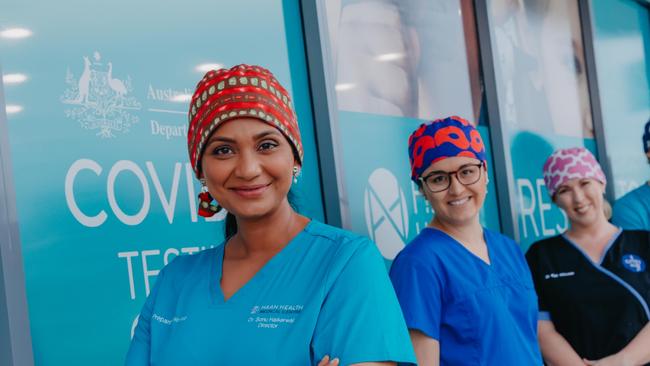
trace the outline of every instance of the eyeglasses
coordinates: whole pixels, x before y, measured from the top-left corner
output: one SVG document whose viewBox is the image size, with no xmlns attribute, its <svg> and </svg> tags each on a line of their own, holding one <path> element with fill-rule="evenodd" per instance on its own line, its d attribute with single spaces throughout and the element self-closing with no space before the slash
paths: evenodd
<svg viewBox="0 0 650 366">
<path fill-rule="evenodd" d="M 485 164 L 482 162 L 478 164 L 468 164 L 461 166 L 458 170 L 449 172 L 439 171 L 435 171 L 424 177 L 419 177 L 419 179 L 427 188 L 432 193 L 438 193 L 447 190 L 451 185 L 452 175 L 455 176 L 459 183 L 465 186 L 471 185 L 475 183 L 480 179 L 482 170 L 481 167 Z"/>
</svg>

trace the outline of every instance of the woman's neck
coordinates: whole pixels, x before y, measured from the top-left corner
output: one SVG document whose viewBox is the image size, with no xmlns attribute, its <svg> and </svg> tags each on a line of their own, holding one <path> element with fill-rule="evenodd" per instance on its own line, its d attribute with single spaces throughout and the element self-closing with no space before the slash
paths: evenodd
<svg viewBox="0 0 650 366">
<path fill-rule="evenodd" d="M 566 234 L 571 240 L 586 251 L 594 259 L 600 258 L 602 254 L 602 251 L 613 236 L 618 230 L 618 228 L 612 224 L 603 216 L 603 217 L 588 225 L 576 225 L 572 223 Z"/>
<path fill-rule="evenodd" d="M 461 224 L 457 223 L 449 223 L 436 217 L 430 222 L 430 226 L 434 227 L 446 233 L 466 246 L 474 246 L 483 243 L 484 239 L 483 234 L 483 229 L 477 216 L 470 221 Z"/>
<path fill-rule="evenodd" d="M 603 236 L 603 235 L 617 231 L 617 227 L 611 224 L 604 216 L 587 225 L 583 225 L 574 223 L 571 223 L 569 230 L 565 234 L 572 238 L 590 238 Z"/>
<path fill-rule="evenodd" d="M 276 253 L 280 250 L 307 225 L 309 219 L 299 214 L 290 206 L 288 202 L 284 202 L 279 208 L 263 217 L 251 219 L 244 219 L 237 217 L 237 233 L 230 239 L 229 244 L 232 254 L 240 256 L 248 256 L 253 254 Z"/>
</svg>

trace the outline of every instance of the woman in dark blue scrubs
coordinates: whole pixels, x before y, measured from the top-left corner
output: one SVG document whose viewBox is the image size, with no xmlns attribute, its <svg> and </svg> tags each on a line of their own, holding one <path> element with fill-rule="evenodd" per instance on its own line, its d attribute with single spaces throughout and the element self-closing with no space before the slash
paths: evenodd
<svg viewBox="0 0 650 366">
<path fill-rule="evenodd" d="M 545 361 L 553 365 L 644 365 L 650 363 L 650 309 L 650 274 L 647 265 L 650 260 L 650 232 L 622 230 L 608 222 L 603 211 L 603 198 L 606 182 L 602 169 L 591 153 L 584 148 L 558 149 L 547 160 L 544 166 L 544 180 L 552 200 L 566 213 L 571 227 L 563 234 L 536 242 L 528 251 L 526 256 L 532 272 L 539 300 L 539 315 L 538 328 L 540 345 Z"/>
<path fill-rule="evenodd" d="M 468 122 L 458 117 L 450 117 L 421 125 L 409 138 L 409 152 L 412 170 L 412 179 L 435 211 L 435 215 L 429 225 L 395 258 L 390 275 L 404 314 L 419 365 L 496 365 L 500 366 L 541 365 L 542 361 L 537 342 L 537 301 L 531 277 L 522 252 L 513 240 L 480 226 L 479 216 L 487 191 L 487 173 L 485 149 L 479 132 Z"/>
</svg>

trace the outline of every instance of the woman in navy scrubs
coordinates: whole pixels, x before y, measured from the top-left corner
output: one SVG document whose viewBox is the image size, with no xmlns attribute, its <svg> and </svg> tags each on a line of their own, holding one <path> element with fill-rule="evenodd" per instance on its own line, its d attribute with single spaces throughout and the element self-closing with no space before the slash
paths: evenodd
<svg viewBox="0 0 650 366">
<path fill-rule="evenodd" d="M 563 234 L 536 242 L 531 246 L 526 255 L 539 297 L 539 315 L 538 328 L 540 345 L 545 361 L 553 365 L 644 365 L 650 363 L 650 328 L 649 324 L 650 276 L 647 265 L 650 258 L 650 232 L 622 230 L 608 222 L 603 211 L 603 197 L 606 181 L 600 165 L 589 151 L 583 148 L 558 149 L 549 157 L 543 167 L 546 186 L 553 201 L 566 213 L 571 227 Z"/>
<path fill-rule="evenodd" d="M 479 221 L 479 213 L 487 192 L 486 154 L 480 134 L 470 123 L 458 117 L 450 117 L 421 125 L 409 138 L 409 152 L 412 171 L 412 179 L 435 211 L 435 215 L 429 225 L 398 255 L 393 263 L 390 273 L 409 331 L 419 365 L 489 365 L 500 366 L 541 365 L 542 361 L 537 342 L 537 300 L 529 270 L 519 246 L 511 239 L 482 227 Z"/>
</svg>

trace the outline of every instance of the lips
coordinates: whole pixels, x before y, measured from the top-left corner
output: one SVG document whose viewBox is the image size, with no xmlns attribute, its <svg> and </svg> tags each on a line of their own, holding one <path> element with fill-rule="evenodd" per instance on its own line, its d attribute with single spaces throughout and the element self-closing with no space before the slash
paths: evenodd
<svg viewBox="0 0 650 366">
<path fill-rule="evenodd" d="M 584 205 L 586 206 L 582 206 L 574 208 L 574 211 L 579 214 L 583 214 L 587 212 L 591 206 L 592 205 Z"/>
<path fill-rule="evenodd" d="M 466 203 L 470 200 L 471 197 L 467 197 L 460 199 L 456 200 L 448 201 L 448 204 L 452 206 L 458 206 L 462 205 Z"/>
<path fill-rule="evenodd" d="M 267 190 L 271 183 L 267 184 L 256 185 L 242 186 L 238 186 L 229 189 L 238 195 L 243 198 L 255 198 L 259 197 Z"/>
</svg>

